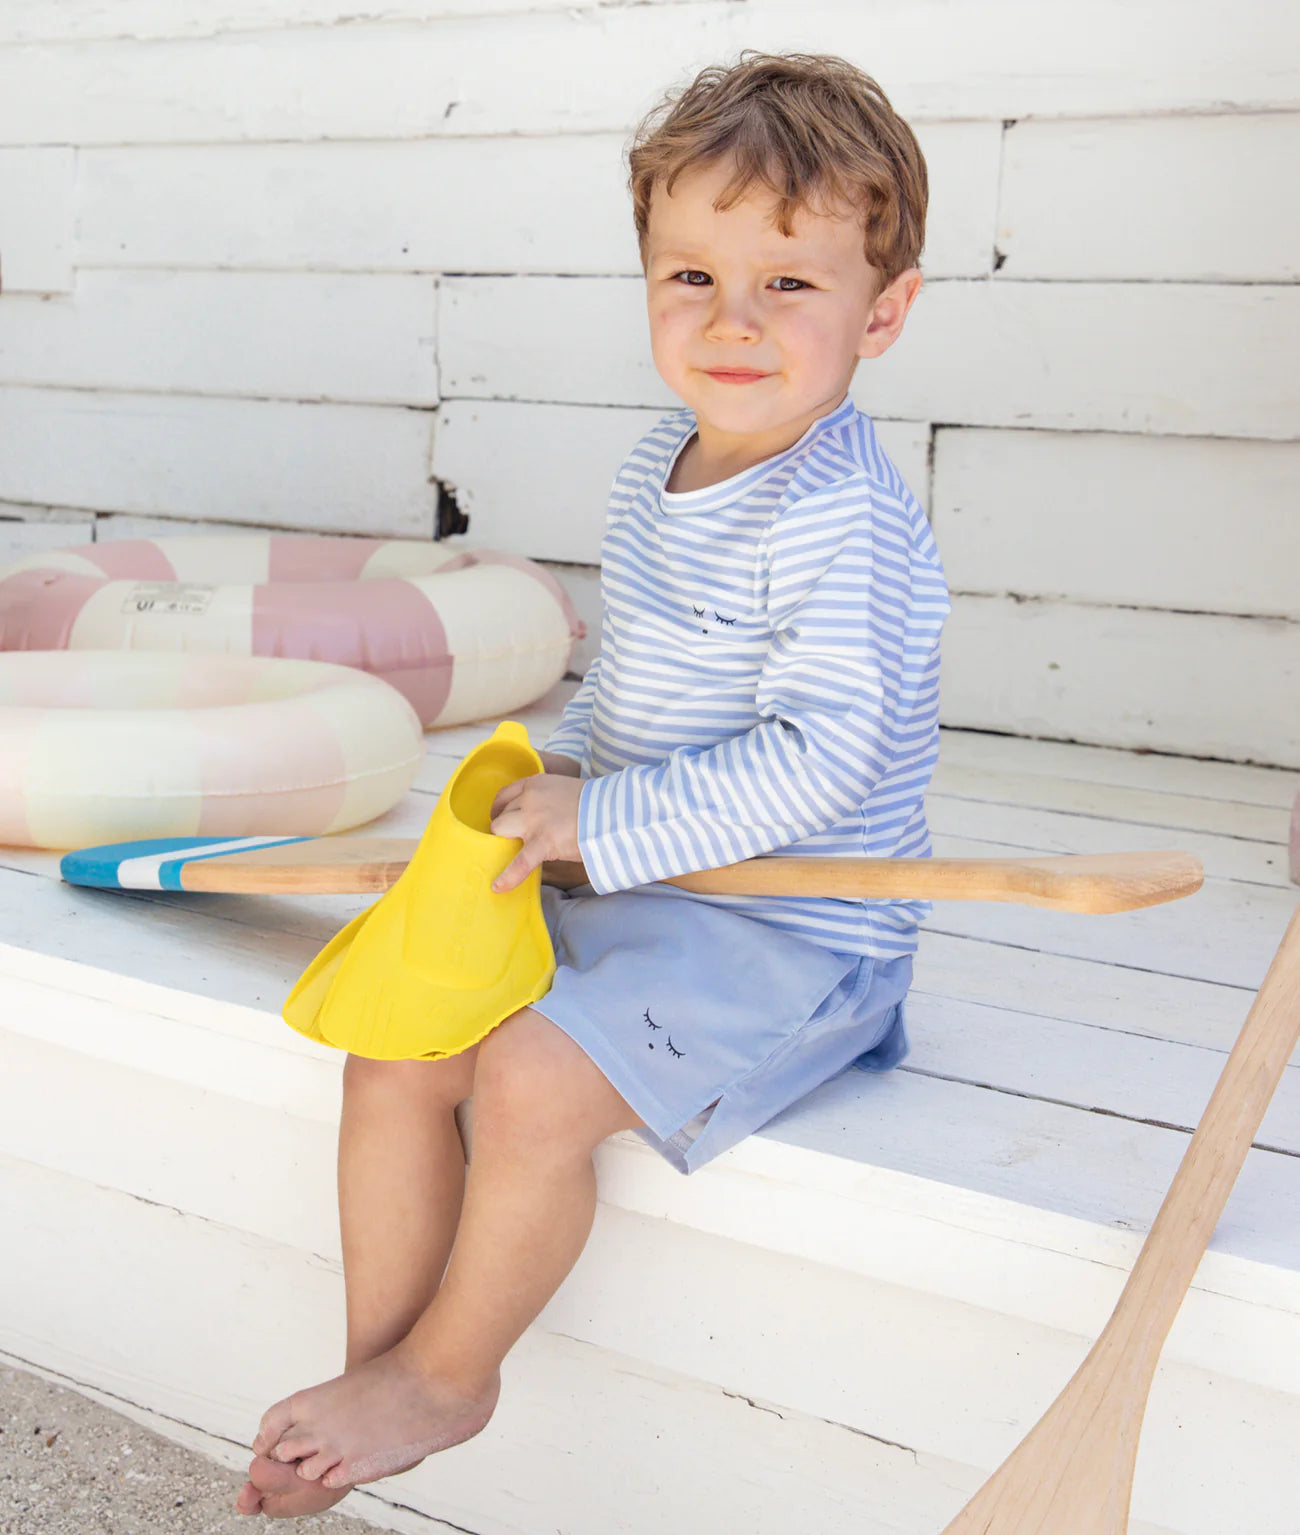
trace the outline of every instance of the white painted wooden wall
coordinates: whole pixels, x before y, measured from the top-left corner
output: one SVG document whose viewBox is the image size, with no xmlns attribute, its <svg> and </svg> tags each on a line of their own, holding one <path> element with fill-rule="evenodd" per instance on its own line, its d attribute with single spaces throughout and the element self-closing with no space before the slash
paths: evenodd
<svg viewBox="0 0 1300 1535">
<path fill-rule="evenodd" d="M 620 157 L 629 128 L 666 85 L 745 46 L 838 51 L 874 72 L 919 130 L 934 183 L 925 292 L 896 350 L 861 369 L 855 389 L 930 512 L 956 600 L 944 641 L 943 719 L 951 725 L 1300 766 L 1300 288 L 1300 18 L 1288 0 L 650 0 L 3 0 L 0 35 L 0 559 L 32 548 L 151 532 L 158 521 L 432 536 L 440 481 L 454 491 L 475 539 L 558 563 L 591 617 L 606 488 L 622 453 L 671 398 L 650 366 Z"/>
</svg>

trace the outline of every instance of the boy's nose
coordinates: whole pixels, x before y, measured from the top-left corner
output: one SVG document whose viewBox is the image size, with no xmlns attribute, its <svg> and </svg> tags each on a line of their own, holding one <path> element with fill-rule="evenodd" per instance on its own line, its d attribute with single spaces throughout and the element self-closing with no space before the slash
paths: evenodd
<svg viewBox="0 0 1300 1535">
<path fill-rule="evenodd" d="M 757 339 L 760 329 L 752 307 L 745 299 L 737 297 L 729 298 L 719 295 L 714 301 L 708 317 L 705 333 L 707 339 L 718 340 Z"/>
</svg>

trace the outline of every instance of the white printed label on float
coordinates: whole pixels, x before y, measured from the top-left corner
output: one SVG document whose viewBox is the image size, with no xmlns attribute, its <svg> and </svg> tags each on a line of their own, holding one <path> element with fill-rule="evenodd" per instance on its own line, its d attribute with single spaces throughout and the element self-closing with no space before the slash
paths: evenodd
<svg viewBox="0 0 1300 1535">
<path fill-rule="evenodd" d="M 120 610 L 124 614 L 138 615 L 148 613 L 202 616 L 207 613 L 217 590 L 217 586 L 183 583 L 148 582 L 132 585 Z"/>
</svg>

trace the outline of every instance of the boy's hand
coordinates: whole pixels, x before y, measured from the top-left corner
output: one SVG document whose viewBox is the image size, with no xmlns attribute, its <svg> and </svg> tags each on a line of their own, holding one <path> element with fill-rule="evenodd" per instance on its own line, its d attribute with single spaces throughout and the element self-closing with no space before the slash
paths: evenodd
<svg viewBox="0 0 1300 1535">
<path fill-rule="evenodd" d="M 490 830 L 495 835 L 522 839 L 524 846 L 493 884 L 493 891 L 501 894 L 515 888 L 536 868 L 547 860 L 578 860 L 578 813 L 583 781 L 565 774 L 548 772 L 519 779 L 502 789 L 493 803 Z"/>
</svg>

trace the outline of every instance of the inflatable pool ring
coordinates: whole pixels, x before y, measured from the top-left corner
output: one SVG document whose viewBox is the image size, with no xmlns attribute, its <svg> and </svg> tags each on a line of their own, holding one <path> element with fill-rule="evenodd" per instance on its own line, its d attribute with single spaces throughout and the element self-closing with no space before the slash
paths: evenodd
<svg viewBox="0 0 1300 1535">
<path fill-rule="evenodd" d="M 371 820 L 395 804 L 410 787 L 425 749 L 420 723 L 406 700 L 383 682 L 352 669 L 313 662 L 265 658 L 86 651 L 0 654 L 0 843 L 68 849 L 113 840 L 183 836 L 316 835 L 343 830 Z"/>
<path fill-rule="evenodd" d="M 544 567 L 518 556 L 465 547 L 456 539 L 429 542 L 259 534 L 201 536 L 99 543 L 32 555 L 0 572 L 0 650 L 126 649 L 288 657 L 356 667 L 385 679 L 408 699 L 426 728 L 509 714 L 543 695 L 562 677 L 584 628 L 566 592 Z"/>
</svg>

